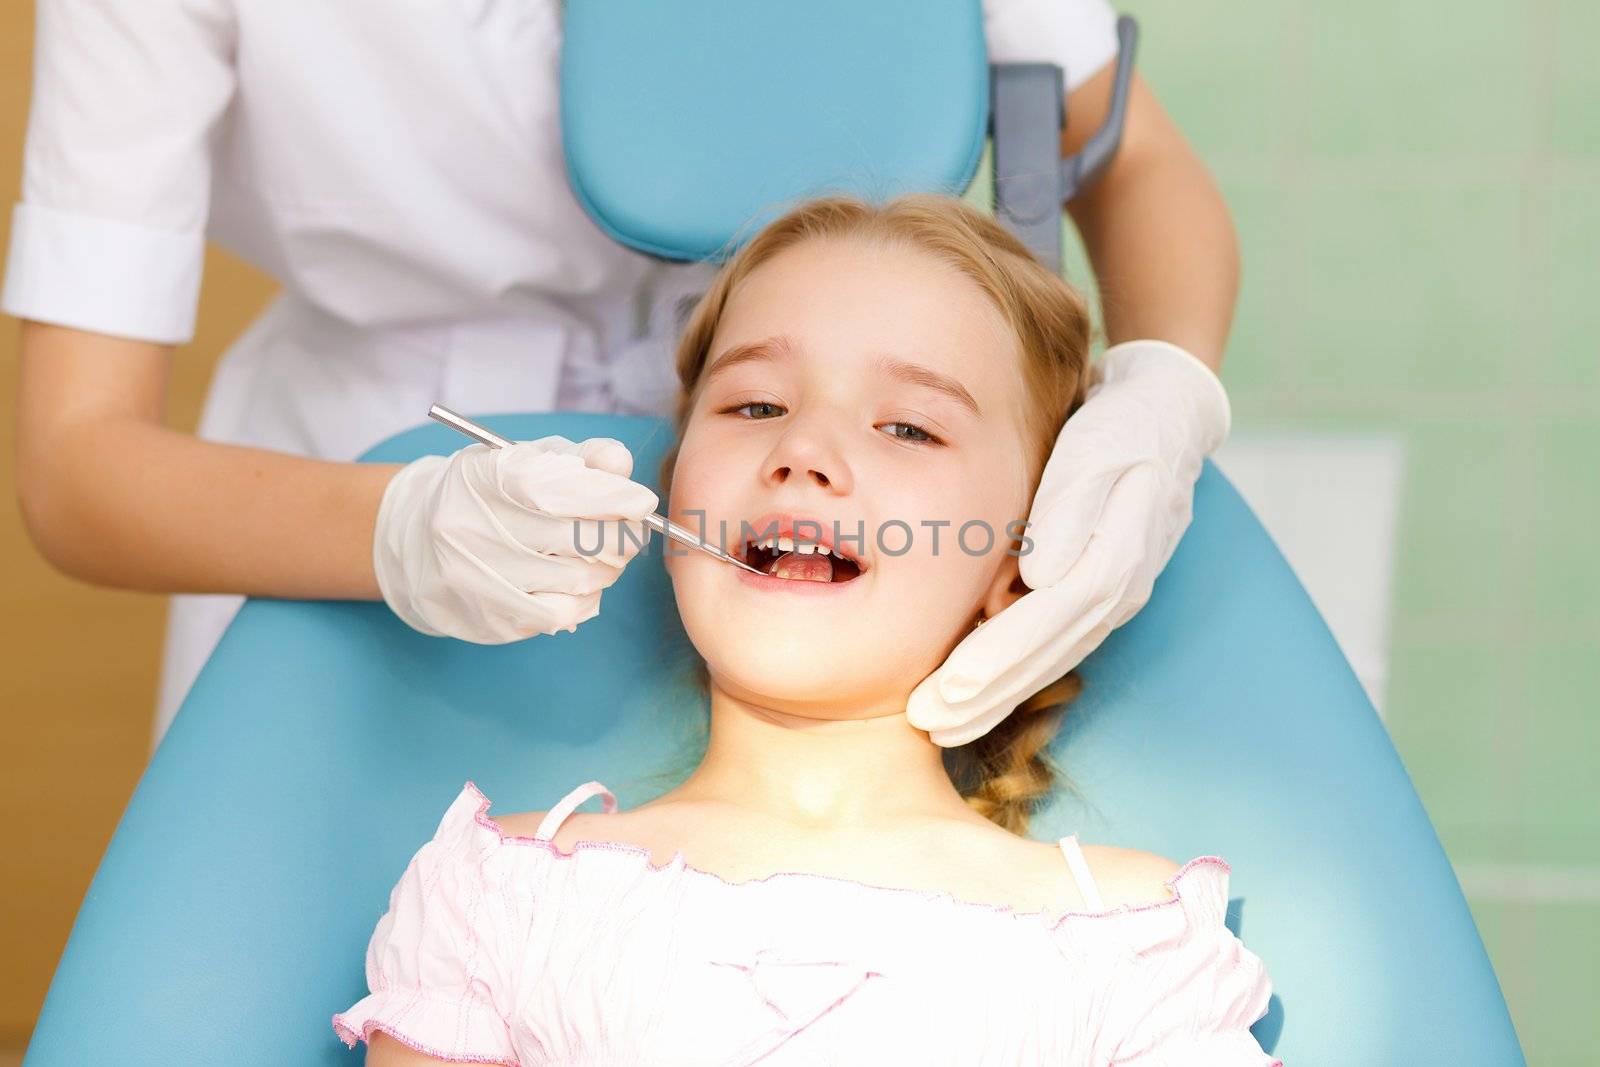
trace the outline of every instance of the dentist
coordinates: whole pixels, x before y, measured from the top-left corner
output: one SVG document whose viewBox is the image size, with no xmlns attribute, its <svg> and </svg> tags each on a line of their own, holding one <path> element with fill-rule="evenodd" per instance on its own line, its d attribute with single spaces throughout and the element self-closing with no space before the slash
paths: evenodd
<svg viewBox="0 0 1600 1067">
<path fill-rule="evenodd" d="M 249 5 L 230 0 L 38 0 L 31 111 L 0 309 L 22 320 L 16 475 L 23 520 L 40 551 L 60 571 L 93 584 L 173 594 L 152 741 L 158 741 L 243 597 L 381 599 L 419 632 L 493 644 L 572 629 L 590 617 L 633 554 L 588 558 L 571 548 L 571 518 L 640 520 L 661 502 L 631 478 L 633 458 L 619 441 L 552 438 L 389 465 L 353 462 L 371 444 L 417 423 L 435 400 L 461 411 L 580 410 L 664 414 L 675 387 L 669 352 L 680 302 L 705 287 L 708 265 L 662 265 L 609 240 L 586 216 L 566 185 L 556 97 L 561 13 L 557 0 L 438 0 L 396 12 L 385 0 Z M 1238 256 L 1232 223 L 1210 176 L 1136 72 L 1120 151 L 1101 178 L 1067 205 L 1096 269 L 1109 341 L 1095 391 L 1061 436 L 1030 515 L 1035 549 L 1021 561 L 1029 593 L 970 636 L 913 695 L 907 717 L 947 746 L 982 735 L 1024 695 L 1071 668 L 1142 604 L 1187 524 L 1200 463 L 1228 434 L 1228 403 L 1217 376 L 1237 294 Z M 994 61 L 1049 60 L 1065 68 L 1069 102 L 1062 154 L 1075 152 L 1105 115 L 1116 42 L 1108 0 L 983 0 L 988 49 Z M 283 290 L 219 361 L 195 436 L 167 429 L 162 418 L 174 348 L 192 338 L 208 237 L 265 271 Z"/>
</svg>

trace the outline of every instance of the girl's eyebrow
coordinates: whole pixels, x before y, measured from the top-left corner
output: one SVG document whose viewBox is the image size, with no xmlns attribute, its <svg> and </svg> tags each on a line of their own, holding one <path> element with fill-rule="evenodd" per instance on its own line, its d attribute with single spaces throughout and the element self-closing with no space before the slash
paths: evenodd
<svg viewBox="0 0 1600 1067">
<path fill-rule="evenodd" d="M 704 373 L 702 381 L 708 383 L 718 374 L 744 363 L 784 358 L 792 355 L 793 347 L 786 336 L 781 335 L 765 340 L 737 345 L 725 351 Z"/>
<path fill-rule="evenodd" d="M 880 355 L 876 363 L 881 370 L 896 379 L 943 393 L 969 410 L 975 418 L 982 418 L 981 410 L 969 391 L 956 379 L 920 364 L 916 364 L 887 355 Z"/>
<path fill-rule="evenodd" d="M 924 365 L 914 363 L 883 353 L 877 358 L 876 365 L 881 371 L 898 380 L 942 393 L 963 406 L 977 418 L 982 419 L 981 409 L 971 393 L 956 379 Z M 716 375 L 744 363 L 780 359 L 792 356 L 796 346 L 785 336 L 780 336 L 734 346 L 724 352 L 706 372 L 702 380 L 707 383 Z"/>
</svg>

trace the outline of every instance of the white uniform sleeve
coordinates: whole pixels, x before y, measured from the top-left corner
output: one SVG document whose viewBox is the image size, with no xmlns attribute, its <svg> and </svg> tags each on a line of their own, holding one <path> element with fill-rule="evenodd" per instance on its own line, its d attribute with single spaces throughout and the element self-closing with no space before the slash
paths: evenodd
<svg viewBox="0 0 1600 1067">
<path fill-rule="evenodd" d="M 991 62 L 1052 62 L 1063 68 L 1067 92 L 1079 87 L 1116 56 L 1117 48 L 1115 25 L 1117 13 L 1106 0 L 982 0 L 985 33 Z"/>
<path fill-rule="evenodd" d="M 15 316 L 155 342 L 180 343 L 192 338 L 203 262 L 215 130 L 234 93 L 233 22 L 226 0 L 37 0 L 32 104 L 25 146 L 21 201 L 15 207 L 0 310 Z"/>
</svg>

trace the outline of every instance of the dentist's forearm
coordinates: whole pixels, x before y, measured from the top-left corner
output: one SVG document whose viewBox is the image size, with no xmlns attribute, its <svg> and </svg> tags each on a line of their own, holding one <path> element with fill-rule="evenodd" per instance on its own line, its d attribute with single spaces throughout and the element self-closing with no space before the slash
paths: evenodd
<svg viewBox="0 0 1600 1067">
<path fill-rule="evenodd" d="M 1067 205 L 1094 268 L 1108 344 L 1138 338 L 1158 338 L 1182 346 L 1219 373 L 1239 287 L 1240 253 L 1232 217 L 1210 173 L 1136 73 L 1133 80 L 1122 146 L 1105 172 Z M 1080 105 L 1076 129 L 1069 109 L 1069 134 L 1063 138 L 1064 150 L 1082 143 L 1090 117 L 1097 127 L 1109 85 L 1109 69 L 1076 90 L 1068 106 Z"/>
<path fill-rule="evenodd" d="M 152 592 L 228 593 L 307 599 L 379 599 L 372 558 L 373 528 L 383 492 L 399 464 L 340 463 L 200 439 L 162 424 L 171 347 L 25 321 L 22 332 L 16 437 L 16 482 L 23 523 L 47 561 L 71 577 L 99 585 Z"/>
<path fill-rule="evenodd" d="M 36 540 L 54 564 L 72 576 L 95 584 L 153 592 L 235 593 L 269 597 L 323 599 L 378 599 L 380 595 L 373 568 L 372 535 L 382 491 L 398 466 L 340 463 L 204 440 L 160 426 L 124 419 L 93 422 L 58 444 L 50 466 L 56 485 L 28 518 Z"/>
</svg>

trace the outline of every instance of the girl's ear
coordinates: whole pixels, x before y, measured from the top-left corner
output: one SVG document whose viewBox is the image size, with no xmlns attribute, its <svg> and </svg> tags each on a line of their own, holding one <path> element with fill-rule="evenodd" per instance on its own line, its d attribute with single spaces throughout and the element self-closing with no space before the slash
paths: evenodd
<svg viewBox="0 0 1600 1067">
<path fill-rule="evenodd" d="M 985 596 L 982 608 L 984 619 L 991 618 L 1030 591 L 1020 576 L 1020 556 L 1015 554 L 1021 550 L 1021 541 L 1012 540 L 1009 551 L 997 549 L 1001 554 L 1000 567 Z"/>
</svg>

